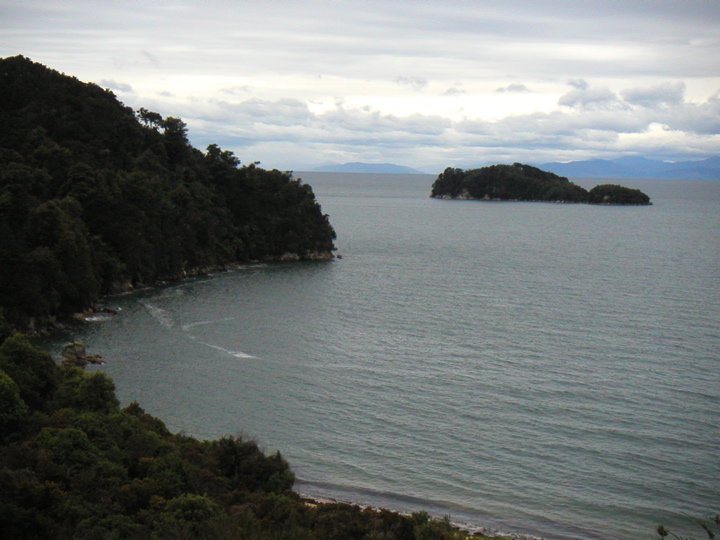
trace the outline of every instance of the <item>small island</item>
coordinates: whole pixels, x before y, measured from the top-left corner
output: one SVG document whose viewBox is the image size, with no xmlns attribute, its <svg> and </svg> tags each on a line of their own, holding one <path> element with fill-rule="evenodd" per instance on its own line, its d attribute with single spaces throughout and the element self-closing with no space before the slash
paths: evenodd
<svg viewBox="0 0 720 540">
<path fill-rule="evenodd" d="M 431 198 L 506 201 L 532 201 L 624 205 L 651 205 L 650 198 L 642 191 L 617 185 L 598 185 L 589 191 L 565 178 L 529 165 L 515 163 L 511 165 L 500 164 L 469 170 L 449 168 L 440 174 L 432 186 Z"/>
<path fill-rule="evenodd" d="M 591 204 L 635 205 L 648 205 L 652 204 L 648 195 L 637 189 L 633 189 L 618 185 L 605 184 L 596 186 L 589 191 L 587 202 Z"/>
</svg>

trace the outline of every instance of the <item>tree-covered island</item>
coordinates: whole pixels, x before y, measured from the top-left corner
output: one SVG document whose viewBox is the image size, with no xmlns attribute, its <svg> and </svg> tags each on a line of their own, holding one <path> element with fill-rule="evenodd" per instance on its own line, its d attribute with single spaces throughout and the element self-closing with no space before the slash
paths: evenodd
<svg viewBox="0 0 720 540">
<path fill-rule="evenodd" d="M 454 168 L 448 168 L 438 176 L 432 187 L 431 198 L 458 199 L 533 201 L 627 205 L 651 205 L 649 197 L 639 190 L 616 185 L 599 185 L 588 191 L 565 178 L 529 165 L 515 163 L 511 165 L 495 165 L 469 170 Z"/>
</svg>

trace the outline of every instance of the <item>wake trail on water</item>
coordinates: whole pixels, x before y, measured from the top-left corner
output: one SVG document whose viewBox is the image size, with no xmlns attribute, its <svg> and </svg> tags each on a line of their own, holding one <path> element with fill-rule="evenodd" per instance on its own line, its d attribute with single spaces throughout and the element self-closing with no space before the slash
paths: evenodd
<svg viewBox="0 0 720 540">
<path fill-rule="evenodd" d="M 180 327 L 180 334 L 185 336 L 189 339 L 203 346 L 217 350 L 236 358 L 245 358 L 252 359 L 258 357 L 239 351 L 235 351 L 227 349 L 218 345 L 201 341 L 195 336 L 188 332 L 193 327 L 210 325 L 219 322 L 233 321 L 236 317 L 228 317 L 219 319 L 206 321 L 200 321 L 193 323 L 186 324 Z M 152 318 L 156 320 L 160 325 L 169 330 L 178 328 L 170 312 L 151 303 L 145 300 L 140 300 L 139 303 L 148 310 Z"/>
<path fill-rule="evenodd" d="M 198 326 L 203 326 L 210 325 L 221 322 L 226 322 L 236 320 L 236 317 L 226 317 L 224 318 L 204 321 L 200 321 L 183 325 L 182 330 L 186 332 L 191 329 Z"/>
<path fill-rule="evenodd" d="M 174 324 L 172 317 L 168 311 L 164 309 L 158 307 L 144 300 L 140 300 L 139 302 L 142 306 L 146 308 L 152 317 L 165 328 L 169 329 L 173 329 L 175 325 Z"/>
<path fill-rule="evenodd" d="M 248 354 L 241 351 L 232 351 L 222 347 L 215 345 L 196 340 L 197 343 L 202 345 L 222 352 L 230 355 L 237 358 L 247 358 L 252 359 L 257 357 Z M 196 339 L 195 337 L 191 339 Z"/>
</svg>

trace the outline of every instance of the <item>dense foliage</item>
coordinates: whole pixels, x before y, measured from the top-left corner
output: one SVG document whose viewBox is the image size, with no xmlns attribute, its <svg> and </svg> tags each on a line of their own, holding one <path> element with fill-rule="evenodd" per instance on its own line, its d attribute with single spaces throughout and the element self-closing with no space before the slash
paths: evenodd
<svg viewBox="0 0 720 540">
<path fill-rule="evenodd" d="M 582 188 L 571 183 L 567 179 L 531 166 L 516 163 L 512 165 L 496 165 L 465 171 L 458 169 L 449 168 L 439 175 L 432 187 L 431 197 L 501 200 L 563 201 L 580 202 L 586 198 L 587 192 Z"/>
<path fill-rule="evenodd" d="M 650 204 L 650 199 L 640 191 L 618 186 L 598 186 L 589 192 L 565 178 L 529 165 L 517 163 L 511 165 L 495 165 L 466 171 L 456 168 L 448 168 L 438 176 L 432 187 L 431 197 L 457 199 L 507 200 L 587 203 L 598 204 Z"/>
<path fill-rule="evenodd" d="M 588 196 L 588 202 L 592 204 L 608 204 L 631 205 L 646 205 L 650 204 L 650 198 L 644 193 L 637 189 L 633 189 L 618 185 L 605 184 L 596 186 L 589 191 Z"/>
<path fill-rule="evenodd" d="M 295 477 L 279 452 L 265 456 L 254 442 L 230 436 L 205 442 L 182 434 L 172 434 L 161 421 L 144 412 L 136 402 L 120 409 L 112 381 L 100 371 L 90 374 L 76 367 L 58 367 L 47 353 L 34 349 L 22 334 L 14 334 L 0 345 L 0 538 L 27 539 L 163 539 L 167 538 L 248 539 L 455 539 L 468 537 L 444 520 L 433 520 L 423 511 L 411 516 L 339 503 L 310 505 L 291 490 Z"/>
<path fill-rule="evenodd" d="M 110 91 L 64 75 L 20 56 L 0 59 L 0 196 L 0 301 L 10 322 L 25 327 L 34 318 L 46 318 L 87 308 L 101 294 L 169 278 L 175 278 L 230 263 L 291 257 L 300 259 L 331 258 L 335 234 L 309 186 L 283 172 L 265 170 L 253 164 L 241 166 L 235 155 L 211 144 L 204 153 L 189 145 L 186 126 L 181 120 L 142 109 L 136 113 L 118 101 Z"/>
</svg>

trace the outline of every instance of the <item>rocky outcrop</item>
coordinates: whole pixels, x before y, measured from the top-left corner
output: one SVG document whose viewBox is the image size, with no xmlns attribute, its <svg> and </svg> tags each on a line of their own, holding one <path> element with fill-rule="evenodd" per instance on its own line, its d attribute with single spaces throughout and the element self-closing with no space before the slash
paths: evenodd
<svg viewBox="0 0 720 540">
<path fill-rule="evenodd" d="M 330 260 L 334 258 L 334 255 L 329 251 L 327 252 L 311 252 L 300 255 L 296 253 L 285 253 L 277 259 L 282 262 L 303 261 L 319 261 Z"/>
<path fill-rule="evenodd" d="M 84 342 L 77 342 L 72 342 L 65 345 L 62 350 L 62 365 L 69 366 L 83 367 L 90 363 L 91 364 L 102 364 L 101 355 L 92 355 L 88 356 L 86 353 L 86 348 Z"/>
</svg>

